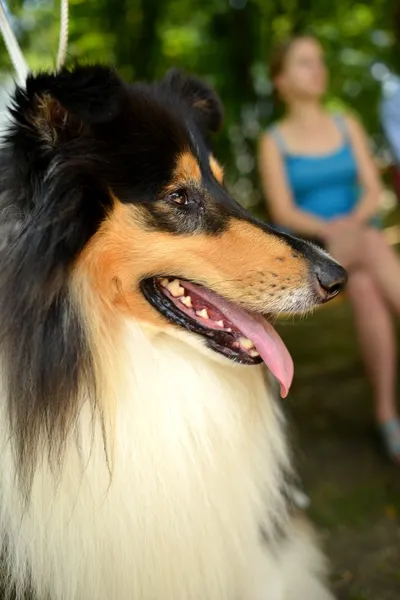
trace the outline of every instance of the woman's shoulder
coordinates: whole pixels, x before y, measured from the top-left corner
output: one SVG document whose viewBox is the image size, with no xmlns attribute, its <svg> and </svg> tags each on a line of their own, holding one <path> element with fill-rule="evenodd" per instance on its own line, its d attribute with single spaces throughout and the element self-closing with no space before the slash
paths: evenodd
<svg viewBox="0 0 400 600">
<path fill-rule="evenodd" d="M 269 123 L 269 124 L 264 131 L 265 135 L 269 135 L 273 134 L 278 131 L 278 132 L 281 131 L 282 127 L 285 127 L 285 119 L 280 119 Z"/>
<path fill-rule="evenodd" d="M 344 126 L 349 130 L 356 128 L 362 128 L 362 125 L 358 117 L 353 111 L 339 110 L 335 111 L 330 111 L 331 116 L 338 124 L 342 124 Z"/>
<path fill-rule="evenodd" d="M 273 146 L 280 151 L 284 151 L 285 147 L 284 140 L 282 136 L 282 130 L 281 130 L 283 122 L 282 120 L 278 120 L 273 122 L 268 125 L 262 133 L 260 142 L 265 146 Z"/>
<path fill-rule="evenodd" d="M 336 111 L 331 113 L 331 115 L 338 128 L 342 133 L 345 139 L 351 142 L 365 136 L 363 125 L 356 114 L 350 111 Z"/>
<path fill-rule="evenodd" d="M 355 113 L 351 112 L 346 112 L 343 117 L 346 124 L 346 129 L 348 136 L 349 140 L 353 146 L 359 144 L 364 144 L 368 138 L 367 133 L 361 121 Z"/>
</svg>

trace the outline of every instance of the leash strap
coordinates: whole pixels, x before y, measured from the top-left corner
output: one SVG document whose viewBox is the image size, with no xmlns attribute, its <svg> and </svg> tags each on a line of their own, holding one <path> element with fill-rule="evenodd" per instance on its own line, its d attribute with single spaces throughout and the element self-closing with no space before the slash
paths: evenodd
<svg viewBox="0 0 400 600">
<path fill-rule="evenodd" d="M 24 86 L 25 84 L 29 69 L 10 23 L 3 0 L 0 0 L 0 28 L 7 50 L 21 86 Z"/>
<path fill-rule="evenodd" d="M 65 62 L 67 53 L 68 42 L 69 28 L 69 7 L 68 0 L 61 0 L 61 6 L 60 29 L 59 44 L 57 58 L 57 70 L 60 70 L 63 66 Z"/>
<path fill-rule="evenodd" d="M 29 68 L 12 28 L 5 2 L 7 0 L 0 0 L 0 28 L 4 41 L 6 47 L 18 79 L 20 85 L 25 86 L 27 77 L 29 72 Z M 57 70 L 61 69 L 65 62 L 67 53 L 69 26 L 69 11 L 68 0 L 61 0 L 60 32 L 56 66 Z"/>
</svg>

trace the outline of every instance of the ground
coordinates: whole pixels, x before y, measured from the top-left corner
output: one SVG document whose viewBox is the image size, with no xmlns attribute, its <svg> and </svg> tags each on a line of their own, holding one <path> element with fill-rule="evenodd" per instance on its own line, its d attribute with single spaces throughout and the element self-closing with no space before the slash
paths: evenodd
<svg viewBox="0 0 400 600">
<path fill-rule="evenodd" d="M 310 515 L 319 527 L 332 565 L 333 584 L 339 600 L 400 600 L 400 467 L 389 463 L 380 447 L 374 425 L 371 395 L 363 370 L 358 351 L 350 308 L 344 300 L 318 310 L 313 316 L 301 321 L 282 321 L 278 327 L 293 356 L 295 364 L 295 378 L 290 397 L 284 402 L 293 430 L 293 443 L 304 487 L 311 499 Z"/>
</svg>

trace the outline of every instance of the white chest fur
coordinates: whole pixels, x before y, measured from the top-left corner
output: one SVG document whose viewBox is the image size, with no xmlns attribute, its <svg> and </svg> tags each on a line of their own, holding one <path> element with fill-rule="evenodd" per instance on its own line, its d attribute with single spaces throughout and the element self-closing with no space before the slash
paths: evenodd
<svg viewBox="0 0 400 600">
<path fill-rule="evenodd" d="M 22 586 L 30 564 L 34 586 L 43 597 L 49 592 L 53 600 L 242 600 L 238 596 L 247 584 L 250 563 L 259 544 L 259 524 L 268 530 L 272 517 L 284 513 L 285 507 L 280 495 L 282 468 L 288 465 L 279 417 L 269 397 L 262 368 L 222 366 L 182 342 L 163 335 L 151 340 L 136 332 L 127 345 L 119 378 L 111 388 L 115 390 L 115 398 L 108 399 L 116 407 L 111 458 L 112 468 L 107 464 L 100 424 L 92 421 L 88 408 L 83 409 L 66 453 L 61 477 L 56 481 L 44 459 L 34 478 L 31 504 L 24 510 L 15 485 L 15 473 L 6 429 L 2 430 L 1 489 L 1 527 L 9 542 L 11 568 Z"/>
</svg>

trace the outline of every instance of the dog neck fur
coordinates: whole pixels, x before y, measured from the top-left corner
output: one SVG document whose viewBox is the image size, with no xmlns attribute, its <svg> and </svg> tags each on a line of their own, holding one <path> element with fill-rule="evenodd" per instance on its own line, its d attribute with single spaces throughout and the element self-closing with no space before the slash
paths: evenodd
<svg viewBox="0 0 400 600">
<path fill-rule="evenodd" d="M 4 415 L 0 418 L 1 462 L 0 534 L 9 541 L 6 551 L 7 569 L 18 592 L 23 592 L 31 581 L 40 598 L 50 596 L 55 600 L 128 599 L 135 598 L 179 600 L 231 600 L 235 591 L 244 586 L 245 572 L 249 573 L 247 549 L 260 545 L 260 527 L 273 538 L 276 525 L 282 526 L 286 519 L 286 506 L 281 492 L 289 465 L 282 429 L 282 420 L 269 393 L 263 369 L 221 364 L 168 333 L 155 334 L 137 323 L 126 320 L 114 339 L 96 349 L 101 411 L 94 414 L 90 402 L 84 402 L 75 425 L 67 438 L 61 472 L 56 478 L 44 452 L 35 470 L 29 504 L 25 504 L 13 476 L 15 466 Z"/>
</svg>

